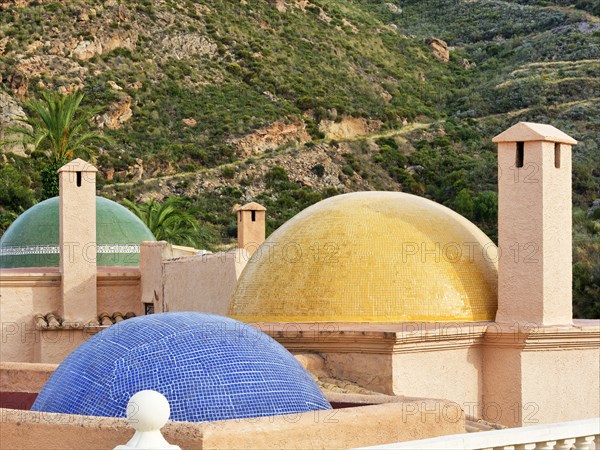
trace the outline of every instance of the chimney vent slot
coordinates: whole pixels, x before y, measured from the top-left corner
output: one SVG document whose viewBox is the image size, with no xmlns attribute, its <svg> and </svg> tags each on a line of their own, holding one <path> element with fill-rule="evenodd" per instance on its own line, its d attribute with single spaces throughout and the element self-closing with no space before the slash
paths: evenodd
<svg viewBox="0 0 600 450">
<path fill-rule="evenodd" d="M 517 142 L 516 159 L 516 160 L 515 164 L 517 168 L 522 168 L 524 163 L 524 142 L 520 141 L 522 142 Z"/>
</svg>

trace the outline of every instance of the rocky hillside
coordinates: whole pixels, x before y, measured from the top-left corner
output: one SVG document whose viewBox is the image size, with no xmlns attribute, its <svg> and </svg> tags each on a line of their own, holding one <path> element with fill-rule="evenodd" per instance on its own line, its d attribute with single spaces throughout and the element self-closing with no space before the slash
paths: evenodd
<svg viewBox="0 0 600 450">
<path fill-rule="evenodd" d="M 489 138 L 520 120 L 552 123 L 579 140 L 574 157 L 575 308 L 580 315 L 600 317 L 600 297 L 600 210 L 587 212 L 600 189 L 600 3 L 596 0 L 406 0 L 391 2 L 372 0 L 176 0 L 102 1 L 0 0 L 0 141 L 7 126 L 29 112 L 23 103 L 46 90 L 85 92 L 84 110 L 97 110 L 89 127 L 110 137 L 112 142 L 95 148 L 101 195 L 139 200 L 177 196 L 203 226 L 196 245 L 212 248 L 231 244 L 237 227 L 231 209 L 252 199 L 267 205 L 270 232 L 304 207 L 336 193 L 370 189 L 401 190 L 426 196 L 453 208 L 496 237 L 496 154 Z M 18 214 L 40 198 L 40 172 L 46 163 L 42 154 L 12 143 L 0 151 L 0 234 Z"/>
<path fill-rule="evenodd" d="M 324 124 L 347 116 L 373 119 L 373 127 L 414 119 L 418 114 L 435 115 L 439 95 L 435 83 L 449 74 L 447 68 L 434 64 L 435 58 L 425 43 L 405 36 L 350 2 L 324 2 L 320 5 L 306 1 L 213 2 L 165 1 L 111 2 L 3 2 L 1 50 L 4 91 L 20 100 L 42 89 L 57 89 L 64 92 L 83 89 L 88 104 L 106 108 L 96 119 L 96 126 L 106 129 L 119 143 L 105 151 L 98 162 L 107 169 L 114 168 L 117 172 L 132 165 L 136 157 L 144 159 L 149 172 L 190 171 L 227 162 L 289 143 L 304 144 L 311 137 L 322 138 L 323 130 L 337 126 Z M 306 122 L 299 136 L 295 132 L 248 150 L 253 143 L 239 138 L 261 128 L 273 128 L 278 121 L 293 122 Z M 357 124 L 355 128 L 364 132 L 372 125 Z M 172 169 L 160 165 L 171 162 Z"/>
<path fill-rule="evenodd" d="M 102 3 L 88 1 L 66 2 L 0 1 L 0 71 L 2 78 L 0 123 L 7 125 L 25 113 L 20 104 L 47 89 L 62 91 L 84 90 L 86 108 L 102 108 L 91 127 L 101 128 L 114 142 L 97 150 L 97 162 L 106 191 L 139 198 L 184 192 L 193 198 L 209 194 L 210 189 L 248 183 L 242 197 L 228 202 L 241 202 L 259 195 L 266 184 L 261 175 L 280 163 L 291 181 L 316 191 L 370 188 L 364 183 L 349 181 L 360 177 L 342 155 L 344 146 L 329 145 L 332 140 L 342 141 L 394 130 L 420 119 L 429 123 L 443 117 L 439 107 L 447 103 L 446 81 L 465 68 L 447 63 L 449 51 L 437 41 L 407 36 L 380 14 L 400 14 L 392 3 L 370 6 L 357 2 L 261 1 L 253 2 L 223 1 L 219 2 L 159 1 L 121 2 L 109 0 Z M 21 159 L 7 152 L 25 155 L 22 145 L 4 147 L 4 160 L 30 178 L 31 188 L 39 190 L 36 166 L 44 162 L 39 155 Z M 252 158 L 262 167 L 247 177 L 237 164 L 253 165 Z M 220 223 L 208 220 L 208 226 L 215 225 L 216 239 L 227 238 Z M 301 151 L 304 157 L 270 158 L 288 151 Z M 170 176 L 190 184 L 185 190 L 171 186 Z M 328 169 L 321 177 L 309 170 L 320 164 Z M 401 188 L 393 179 L 379 188 Z M 209 181 L 223 173 L 222 183 Z M 207 179 L 199 183 L 188 181 L 198 177 Z M 307 172 L 306 160 L 314 161 Z"/>
<path fill-rule="evenodd" d="M 597 196 L 600 182 L 600 13 L 597 0 L 499 0 L 374 1 L 310 0 L 205 1 L 167 0 L 46 1 L 0 0 L 0 131 L 24 113 L 23 101 L 49 89 L 67 93 L 80 88 L 85 94 L 84 109 L 101 108 L 90 125 L 113 138 L 111 144 L 96 148 L 102 194 L 138 199 L 184 196 L 190 210 L 203 222 L 208 246 L 227 241 L 235 233 L 231 207 L 249 200 L 263 201 L 270 209 L 272 229 L 302 208 L 328 195 L 360 189 L 395 189 L 426 195 L 463 213 L 495 237 L 495 154 L 489 138 L 519 120 L 550 122 L 577 138 L 574 185 L 576 205 L 586 209 Z M 7 186 L 0 229 L 40 194 L 39 170 L 45 159 L 17 145 L 3 146 L 0 183 Z"/>
</svg>

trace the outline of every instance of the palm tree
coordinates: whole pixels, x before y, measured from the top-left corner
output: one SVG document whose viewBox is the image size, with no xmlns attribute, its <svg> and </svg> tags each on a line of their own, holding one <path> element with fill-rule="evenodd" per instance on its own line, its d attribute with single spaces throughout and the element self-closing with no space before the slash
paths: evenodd
<svg viewBox="0 0 600 450">
<path fill-rule="evenodd" d="M 46 198 L 58 195 L 58 181 L 56 170 L 76 156 L 82 156 L 92 160 L 94 156 L 89 145 L 94 141 L 111 142 L 108 138 L 95 132 L 87 131 L 87 125 L 90 119 L 97 111 L 93 111 L 85 113 L 79 108 L 85 94 L 77 92 L 66 95 L 54 92 L 42 92 L 43 100 L 32 100 L 25 103 L 26 107 L 33 113 L 29 117 L 16 119 L 22 123 L 6 130 L 12 137 L 2 142 L 21 142 L 26 146 L 32 145 L 34 149 L 45 153 L 49 159 L 47 166 L 41 171 L 43 189 L 42 196 Z"/>
<path fill-rule="evenodd" d="M 28 101 L 24 104 L 33 112 L 33 116 L 16 119 L 23 123 L 9 129 L 11 133 L 20 134 L 21 137 L 17 139 L 27 145 L 33 145 L 35 150 L 45 151 L 51 162 L 65 162 L 76 156 L 94 157 L 88 145 L 93 141 L 108 141 L 108 138 L 97 133 L 86 131 L 89 120 L 98 111 L 84 113 L 78 108 L 85 94 L 78 92 L 66 95 L 54 92 L 42 92 L 43 101 L 37 100 Z"/>
<path fill-rule="evenodd" d="M 181 209 L 181 204 L 178 198 L 172 197 L 167 199 L 162 203 L 152 199 L 144 203 L 138 204 L 126 199 L 122 203 L 133 212 L 136 216 L 142 220 L 154 235 L 157 240 L 164 240 L 177 245 L 189 245 L 194 246 L 198 245 L 199 231 L 199 226 L 197 221 L 190 213 L 186 212 Z"/>
</svg>

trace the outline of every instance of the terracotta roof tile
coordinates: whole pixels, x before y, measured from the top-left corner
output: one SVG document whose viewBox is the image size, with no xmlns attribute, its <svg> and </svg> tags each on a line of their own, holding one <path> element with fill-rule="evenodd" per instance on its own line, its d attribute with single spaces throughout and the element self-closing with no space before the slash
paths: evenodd
<svg viewBox="0 0 600 450">
<path fill-rule="evenodd" d="M 34 321 L 37 329 L 52 329 L 75 328 L 80 328 L 92 326 L 98 327 L 107 327 L 119 322 L 136 316 L 136 314 L 130 311 L 125 314 L 117 311 L 110 315 L 106 312 L 100 313 L 97 317 L 84 325 L 78 324 L 72 324 L 65 322 L 63 318 L 56 313 L 52 312 L 44 314 L 38 313 L 34 315 Z"/>
</svg>

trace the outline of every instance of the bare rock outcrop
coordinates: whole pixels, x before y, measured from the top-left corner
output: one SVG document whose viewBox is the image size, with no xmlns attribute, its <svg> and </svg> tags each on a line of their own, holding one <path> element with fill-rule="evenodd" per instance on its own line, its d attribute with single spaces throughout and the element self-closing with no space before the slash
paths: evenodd
<svg viewBox="0 0 600 450">
<path fill-rule="evenodd" d="M 235 140 L 230 141 L 236 148 L 238 156 L 243 157 L 247 157 L 261 153 L 270 150 L 274 150 L 286 144 L 295 143 L 301 145 L 311 140 L 311 138 L 306 129 L 304 121 L 295 121 L 288 123 L 282 121 L 278 121 L 265 128 L 258 130 L 251 134 Z"/>
<path fill-rule="evenodd" d="M 29 6 L 34 1 L 32 0 L 0 0 L 0 10 L 4 10 L 12 7 L 21 8 Z M 51 0 L 37 0 L 37 3 L 46 3 L 50 1 Z"/>
<path fill-rule="evenodd" d="M 589 217 L 595 216 L 596 215 L 595 211 L 600 210 L 600 199 L 595 199 L 592 204 L 592 205 L 588 210 L 586 216 Z"/>
<path fill-rule="evenodd" d="M 295 8 L 299 9 L 303 11 L 310 5 L 311 5 L 310 1 L 306 0 L 268 0 L 269 4 L 279 12 L 281 13 L 285 13 L 291 8 Z"/>
<path fill-rule="evenodd" d="M 345 18 L 343 18 L 342 21 L 343 25 L 349 29 L 352 33 L 357 34 L 359 31 L 359 29 L 353 24 L 348 20 Z"/>
<path fill-rule="evenodd" d="M 160 46 L 164 52 L 165 55 L 178 59 L 182 59 L 191 57 L 197 55 L 203 56 L 216 54 L 218 45 L 200 34 L 191 33 L 189 34 L 181 34 L 173 36 L 166 36 L 161 42 Z"/>
<path fill-rule="evenodd" d="M 71 52 L 71 56 L 75 58 L 83 61 L 88 60 L 97 55 L 102 54 L 102 47 L 101 43 L 97 40 L 92 41 L 84 40 L 79 42 L 75 48 Z"/>
<path fill-rule="evenodd" d="M 26 117 L 24 110 L 19 105 L 14 98 L 4 93 L 0 92 L 0 141 L 14 137 L 14 135 L 10 135 L 6 132 L 6 128 L 18 125 L 24 125 L 16 119 Z M 25 157 L 25 148 L 23 144 L 19 143 L 7 143 L 2 145 L 2 151 L 11 152 Z"/>
<path fill-rule="evenodd" d="M 283 13 L 287 12 L 287 6 L 285 1 L 283 0 L 269 0 L 269 2 L 275 9 L 281 13 Z"/>
<path fill-rule="evenodd" d="M 70 59 L 54 55 L 39 55 L 21 59 L 17 62 L 11 75 L 12 79 L 7 82 L 16 96 L 21 98 L 27 92 L 29 79 L 37 77 L 44 74 L 48 74 L 50 78 L 57 76 L 63 76 L 67 75 L 69 81 L 61 85 L 60 92 L 67 93 L 83 88 L 84 84 L 83 82 L 87 73 L 88 69 L 78 64 L 77 62 Z M 48 88 L 45 84 L 40 86 L 44 88 Z"/>
<path fill-rule="evenodd" d="M 49 55 L 54 55 L 64 57 L 68 57 L 70 53 L 77 45 L 79 43 L 72 38 L 67 38 L 66 40 L 58 39 L 51 39 L 44 41 L 44 51 Z"/>
<path fill-rule="evenodd" d="M 5 38 L 0 39 L 0 56 L 4 55 L 4 54 L 9 43 L 9 39 L 8 36 L 4 37 Z"/>
<path fill-rule="evenodd" d="M 135 163 L 133 166 L 129 166 L 128 169 L 128 173 L 132 175 L 132 181 L 136 181 L 142 179 L 144 172 L 143 160 L 139 158 L 135 158 Z"/>
<path fill-rule="evenodd" d="M 382 88 L 380 94 L 379 92 L 380 97 L 386 101 L 388 101 L 392 100 L 393 96 L 386 90 Z"/>
<path fill-rule="evenodd" d="M 105 113 L 95 116 L 95 121 L 98 127 L 101 128 L 118 129 L 134 115 L 131 109 L 131 97 L 127 96 L 121 100 L 110 104 L 108 109 Z"/>
<path fill-rule="evenodd" d="M 123 48 L 134 52 L 137 39 L 137 33 L 134 31 L 121 31 L 105 36 L 101 37 L 102 50 L 104 54 L 118 48 Z"/>
<path fill-rule="evenodd" d="M 384 5 L 388 11 L 394 14 L 400 14 L 402 13 L 402 9 L 398 6 L 392 3 L 384 3 Z"/>
<path fill-rule="evenodd" d="M 244 202 L 252 201 L 267 189 L 266 175 L 275 165 L 283 168 L 290 182 L 321 190 L 334 187 L 339 193 L 360 190 L 372 190 L 373 186 L 357 172 L 349 175 L 343 169 L 346 160 L 344 155 L 350 151 L 348 144 L 342 142 L 333 146 L 324 142 L 279 153 L 272 157 L 245 161 L 236 165 L 233 174 L 225 176 L 222 166 L 184 177 L 159 179 L 156 187 L 139 195 L 138 200 L 144 201 L 150 198 L 162 199 L 166 196 L 177 195 L 194 195 L 200 192 L 217 192 L 226 186 L 235 186 L 244 192 Z M 114 177 L 120 179 L 136 179 L 136 174 L 130 166 L 129 171 L 115 172 Z M 147 171 L 152 176 L 165 175 L 172 166 L 170 161 L 168 168 L 162 167 Z M 176 173 L 174 168 L 169 174 Z M 185 179 L 187 183 L 180 183 Z"/>
<path fill-rule="evenodd" d="M 135 44 L 137 40 L 137 34 L 133 32 L 115 32 L 115 33 L 90 40 L 85 40 L 79 41 L 71 51 L 69 56 L 83 61 L 88 60 L 97 55 L 109 52 L 117 48 L 125 48 L 131 51 L 135 50 Z"/>
<path fill-rule="evenodd" d="M 264 182 L 266 173 L 274 166 L 279 166 L 284 169 L 290 181 L 299 185 L 321 189 L 328 188 L 334 188 L 342 192 L 346 192 L 350 190 L 349 186 L 359 187 L 363 189 L 368 187 L 357 172 L 351 176 L 345 175 L 342 171 L 342 154 L 349 151 L 348 147 L 342 143 L 335 149 L 324 142 L 311 147 L 304 148 L 300 154 L 288 153 L 280 154 L 269 160 L 269 164 L 253 163 L 241 169 L 236 176 L 236 182 L 246 186 L 246 196 L 253 197 L 266 189 Z M 320 166 L 320 171 L 315 170 L 316 166 Z"/>
<path fill-rule="evenodd" d="M 319 130 L 324 133 L 327 139 L 347 139 L 370 134 L 380 129 L 382 125 L 382 122 L 378 120 L 372 120 L 361 118 L 357 118 L 349 116 L 344 116 L 340 121 L 322 120 L 319 124 Z"/>
<path fill-rule="evenodd" d="M 127 88 L 133 90 L 137 91 L 143 87 L 143 83 L 140 81 L 135 81 L 135 82 L 127 84 Z"/>
<path fill-rule="evenodd" d="M 107 81 L 107 85 L 112 89 L 116 91 L 122 91 L 123 89 L 122 87 L 117 84 L 117 83 L 112 80 L 108 80 L 110 81 Z"/>
<path fill-rule="evenodd" d="M 448 62 L 450 58 L 449 55 L 449 51 L 448 44 L 444 41 L 440 39 L 436 38 L 430 38 L 425 41 L 430 48 L 437 59 L 444 62 Z"/>
<path fill-rule="evenodd" d="M 27 75 L 17 68 L 16 68 L 10 73 L 6 74 L 2 81 L 5 85 L 9 87 L 14 95 L 18 98 L 24 98 L 28 92 L 29 82 L 29 78 Z"/>
</svg>

